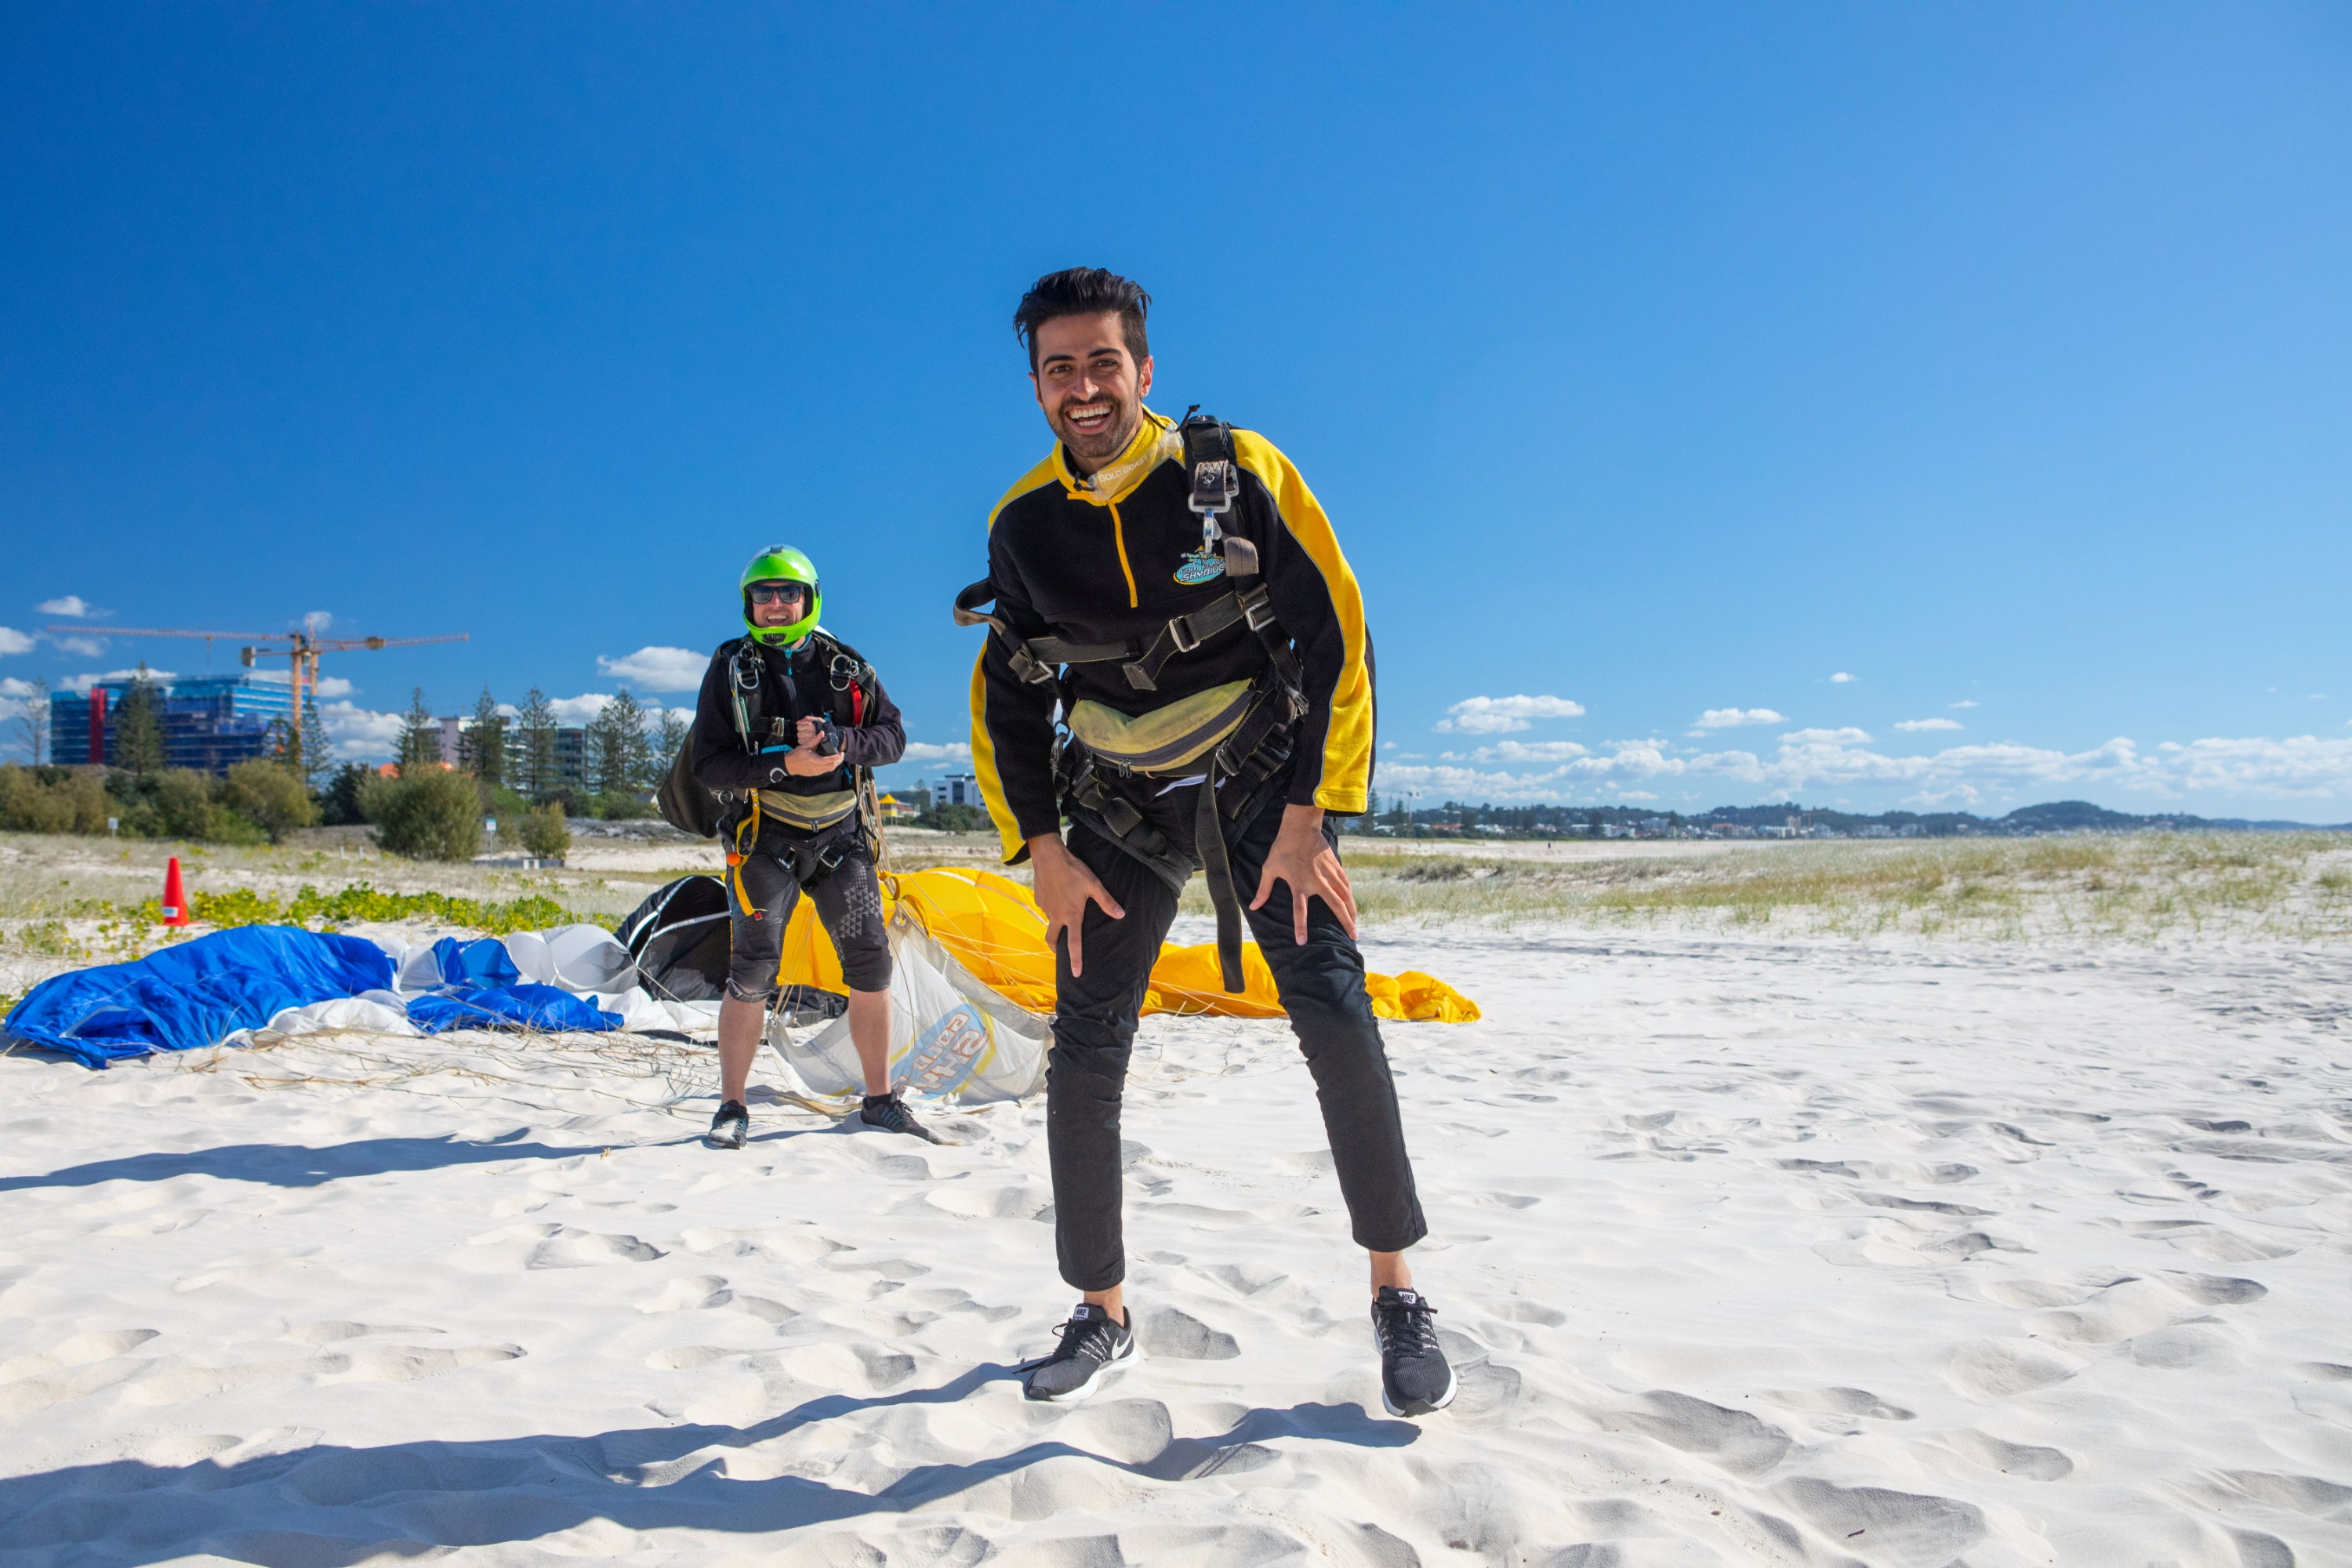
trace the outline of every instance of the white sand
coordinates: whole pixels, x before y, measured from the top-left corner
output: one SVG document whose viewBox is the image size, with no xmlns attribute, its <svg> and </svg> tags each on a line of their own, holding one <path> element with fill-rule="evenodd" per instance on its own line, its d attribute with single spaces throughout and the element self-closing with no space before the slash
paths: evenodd
<svg viewBox="0 0 2352 1568">
<path fill-rule="evenodd" d="M 1303 1070 L 1280 1026 L 1158 1020 L 1147 1026 L 1129 1104 L 1129 1240 L 1147 1356 L 1086 1406 L 1025 1405 L 1011 1368 L 1045 1348 L 1073 1297 L 1055 1278 L 1039 1108 L 942 1118 L 972 1142 L 941 1150 L 756 1105 L 754 1146 L 720 1154 L 689 1141 L 709 1114 L 708 1057 L 678 1048 L 621 1058 L 461 1040 L 388 1045 L 366 1071 L 348 1041 L 89 1072 L 47 1061 L 0 1060 L 0 1562 L 345 1563 L 456 1552 L 468 1562 L 1159 1564 L 2218 1564 L 2352 1563 L 2352 954 L 2251 946 L 2095 950 L 1449 931 L 1370 943 L 1374 966 L 1441 972 L 1486 1005 L 1484 1025 L 1389 1028 L 1433 1237 L 1413 1256 L 1463 1373 L 1459 1403 L 1417 1426 L 1381 1415 L 1360 1279 Z M 297 1070 L 383 1079 L 365 1088 L 247 1085 Z"/>
</svg>

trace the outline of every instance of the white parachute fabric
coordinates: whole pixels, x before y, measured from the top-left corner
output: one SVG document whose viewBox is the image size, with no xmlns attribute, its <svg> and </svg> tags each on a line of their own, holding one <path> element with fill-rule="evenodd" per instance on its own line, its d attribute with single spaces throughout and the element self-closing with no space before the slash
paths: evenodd
<svg viewBox="0 0 2352 1568">
<path fill-rule="evenodd" d="M 656 996 L 641 985 L 635 960 L 609 931 L 587 922 L 538 931 L 515 932 L 498 940 L 525 983 L 551 985 L 581 996 L 605 1012 L 619 1016 L 625 1031 L 707 1034 L 716 1028 L 718 1002 L 679 1002 Z M 446 981 L 433 942 L 410 943 L 387 934 L 372 939 L 389 954 L 395 971 L 393 993 L 384 994 L 396 1002 L 439 988 Z"/>
<path fill-rule="evenodd" d="M 1049 1020 L 1023 1009 L 980 983 L 921 928 L 902 918 L 892 923 L 890 1080 L 895 1092 L 975 1104 L 1023 1099 L 1042 1085 L 1050 1037 Z M 778 1050 L 811 1092 L 820 1095 L 859 1095 L 864 1089 L 863 1074 L 845 1016 L 833 1020 L 806 1039 L 796 1039 L 780 1025 L 773 1031 Z"/>
</svg>

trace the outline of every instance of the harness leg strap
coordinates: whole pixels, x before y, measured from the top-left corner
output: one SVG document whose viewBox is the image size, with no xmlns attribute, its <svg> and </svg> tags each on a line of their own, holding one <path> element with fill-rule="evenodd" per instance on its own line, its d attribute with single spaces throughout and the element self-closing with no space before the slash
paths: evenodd
<svg viewBox="0 0 2352 1568">
<path fill-rule="evenodd" d="M 1209 773 L 1199 787 L 1194 823 L 1195 849 L 1201 859 L 1217 922 L 1217 949 L 1223 991 L 1238 995 L 1246 988 L 1241 953 L 1242 915 L 1215 789 L 1223 761 L 1221 753 L 1213 756 Z"/>
</svg>

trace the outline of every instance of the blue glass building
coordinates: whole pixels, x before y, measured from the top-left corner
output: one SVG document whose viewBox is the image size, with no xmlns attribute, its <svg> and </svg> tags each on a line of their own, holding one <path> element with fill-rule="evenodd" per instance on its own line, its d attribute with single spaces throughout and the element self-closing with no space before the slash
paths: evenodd
<svg viewBox="0 0 2352 1568">
<path fill-rule="evenodd" d="M 236 763 L 275 752 L 272 725 L 291 720 L 293 706 L 289 684 L 261 679 L 252 670 L 157 681 L 166 766 L 221 774 Z M 116 721 L 131 679 L 124 678 L 98 681 L 88 696 L 58 692 L 50 704 L 50 756 L 58 765 L 116 763 Z M 321 735 L 315 701 L 305 693 L 306 731 Z"/>
</svg>

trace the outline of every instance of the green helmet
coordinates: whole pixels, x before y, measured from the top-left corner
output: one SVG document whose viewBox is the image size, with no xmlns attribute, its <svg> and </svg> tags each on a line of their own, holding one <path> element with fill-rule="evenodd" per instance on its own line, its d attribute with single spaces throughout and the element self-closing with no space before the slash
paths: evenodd
<svg viewBox="0 0 2352 1568">
<path fill-rule="evenodd" d="M 759 552 L 745 567 L 740 580 L 743 620 L 748 632 L 756 641 L 773 646 L 787 646 L 797 643 L 817 626 L 823 603 L 817 571 L 807 556 L 798 550 L 783 545 L 772 545 Z M 803 618 L 782 626 L 768 626 L 756 624 L 749 592 L 754 583 L 777 581 L 803 584 L 808 591 L 808 610 Z"/>
</svg>

